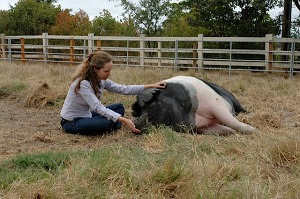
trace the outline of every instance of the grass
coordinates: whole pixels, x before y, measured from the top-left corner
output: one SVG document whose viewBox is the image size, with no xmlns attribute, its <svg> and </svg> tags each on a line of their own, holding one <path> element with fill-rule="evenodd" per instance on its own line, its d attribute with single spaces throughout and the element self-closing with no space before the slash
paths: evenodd
<svg viewBox="0 0 300 199">
<path fill-rule="evenodd" d="M 70 150 L 61 151 L 52 149 L 52 151 L 17 155 L 0 164 L 0 198 L 76 198 L 185 198 L 210 199 L 220 198 L 224 199 L 239 198 L 300 198 L 300 131 L 299 126 L 300 114 L 300 84 L 299 77 L 295 75 L 294 80 L 284 78 L 277 74 L 253 73 L 232 73 L 229 78 L 226 72 L 196 71 L 176 71 L 161 69 L 143 69 L 126 67 L 113 69 L 112 79 L 127 84 L 150 83 L 179 74 L 195 76 L 214 82 L 230 90 L 251 113 L 240 115 L 238 119 L 256 126 L 261 132 L 254 135 L 234 135 L 225 137 L 212 135 L 198 135 L 183 133 L 177 133 L 164 126 L 157 127 L 150 126 L 145 134 L 133 138 L 123 135 L 122 131 L 108 137 L 97 138 L 106 141 L 113 139 L 116 141 L 88 150 Z M 74 69 L 68 66 L 54 66 L 34 65 L 26 66 L 14 64 L 0 66 L 0 84 L 5 87 L 22 89 L 11 89 L 11 93 L 4 99 L 14 98 L 28 93 L 32 97 L 35 90 L 46 82 L 49 87 L 43 94 L 50 97 L 59 104 L 51 107 L 56 110 L 60 108 L 62 97 L 67 93 L 69 77 Z M 134 100 L 134 96 L 122 96 L 110 93 L 106 93 L 102 101 L 106 103 L 123 102 L 130 113 L 130 106 Z M 15 86 L 15 82 L 20 82 L 22 86 Z M 19 103 L 27 104 L 25 99 Z M 48 107 L 46 102 L 42 108 Z"/>
<path fill-rule="evenodd" d="M 5 85 L 0 87 L 0 99 L 3 98 L 7 97 L 13 93 L 16 92 L 23 90 L 26 86 L 23 82 L 16 81 L 11 83 L 7 85 Z"/>
<path fill-rule="evenodd" d="M 40 179 L 49 177 L 49 175 L 54 175 L 59 169 L 67 164 L 69 157 L 69 155 L 64 153 L 53 153 L 49 152 L 49 153 L 38 154 L 34 154 L 30 155 L 28 154 L 20 155 L 9 161 L 3 163 L 0 169 L 0 177 L 1 175 L 0 183 L 2 188 L 5 188 L 12 184 L 13 182 L 21 180 L 23 181 L 34 182 L 40 180 Z"/>
</svg>

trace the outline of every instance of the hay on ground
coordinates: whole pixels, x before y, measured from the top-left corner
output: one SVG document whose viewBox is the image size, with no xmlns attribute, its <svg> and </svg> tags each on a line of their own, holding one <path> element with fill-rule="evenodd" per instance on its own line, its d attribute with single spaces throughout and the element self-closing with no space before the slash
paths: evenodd
<svg viewBox="0 0 300 199">
<path fill-rule="evenodd" d="M 34 90 L 32 94 L 27 97 L 26 102 L 26 107 L 42 108 L 46 106 L 47 105 L 54 105 L 57 98 L 57 97 L 53 90 L 52 91 L 48 84 L 44 82 L 38 88 Z"/>
</svg>

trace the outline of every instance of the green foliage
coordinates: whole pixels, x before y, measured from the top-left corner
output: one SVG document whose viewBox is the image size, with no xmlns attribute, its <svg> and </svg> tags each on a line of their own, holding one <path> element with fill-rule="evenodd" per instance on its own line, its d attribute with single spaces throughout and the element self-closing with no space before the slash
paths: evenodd
<svg viewBox="0 0 300 199">
<path fill-rule="evenodd" d="M 161 34 L 162 28 L 162 24 L 164 21 L 170 10 L 170 0 L 151 0 L 153 1 L 145 0 L 140 0 L 138 5 L 136 5 L 130 1 L 126 0 L 121 0 L 121 5 L 125 11 L 125 13 L 129 15 L 134 21 L 135 26 L 138 27 L 139 31 L 141 34 L 145 34 L 147 36 L 158 36 Z"/>
<path fill-rule="evenodd" d="M 195 27 L 188 24 L 187 17 L 185 16 L 179 16 L 181 17 L 175 18 L 175 17 L 165 21 L 164 25 L 163 34 L 164 36 L 175 37 L 197 37 L 199 33 L 200 34 L 204 34 L 204 35 L 208 33 L 208 29 L 207 31 L 204 27 Z"/>
<path fill-rule="evenodd" d="M 101 12 L 99 17 L 95 17 L 93 20 L 92 24 L 92 32 L 97 36 L 107 36 L 111 35 L 116 36 L 138 36 L 138 34 L 136 28 L 134 27 L 133 20 L 124 18 L 122 22 L 117 22 L 112 16 L 109 11 L 104 9 L 103 12 Z M 102 46 L 106 46 L 113 47 L 111 46 L 122 47 L 128 47 L 126 46 L 130 44 L 129 43 L 120 41 L 105 41 L 101 43 Z M 125 52 L 119 52 L 118 56 L 119 55 L 120 55 Z"/>
<path fill-rule="evenodd" d="M 11 8 L 9 11 L 8 22 L 8 30 L 3 33 L 10 35 L 39 35 L 44 32 L 48 32 L 51 27 L 55 22 L 55 17 L 59 9 L 55 8 L 54 5 L 50 4 L 46 2 L 38 2 L 34 0 L 21 0 L 13 6 Z"/>
<path fill-rule="evenodd" d="M 100 13 L 100 16 L 96 17 L 93 19 L 92 32 L 96 35 L 108 36 L 109 35 L 121 35 L 122 32 L 124 32 L 125 27 L 114 19 L 109 11 L 104 9 L 103 12 Z"/>
<path fill-rule="evenodd" d="M 46 153 L 34 154 L 32 155 L 28 154 L 20 155 L 12 159 L 1 164 L 0 169 L 0 187 L 4 188 L 9 185 L 15 181 L 21 180 L 32 181 L 36 181 L 42 178 L 44 178 L 50 175 L 57 173 L 59 169 L 65 167 L 70 159 L 70 156 L 66 153 L 56 153 L 48 152 Z"/>
<path fill-rule="evenodd" d="M 280 31 L 280 22 L 278 18 L 273 20 L 267 12 L 271 9 L 274 8 L 275 3 L 274 2 L 269 4 L 263 3 L 265 2 L 259 1 L 254 0 L 252 1 L 245 5 L 246 4 L 238 4 L 238 8 L 242 11 L 235 13 L 235 18 L 234 22 L 235 28 L 233 26 L 234 30 L 234 34 L 238 36 L 250 37 L 251 36 L 264 36 L 267 34 L 279 35 Z M 230 35 L 233 36 L 235 35 Z"/>
<path fill-rule="evenodd" d="M 291 36 L 294 38 L 300 38 L 300 13 L 299 15 L 294 21 L 292 24 Z"/>
<path fill-rule="evenodd" d="M 155 1 L 141 0 L 137 4 L 129 0 L 119 0 L 124 12 L 118 23 L 108 10 L 104 10 L 91 21 L 85 11 L 81 10 L 74 15 L 70 14 L 71 9 L 61 10 L 60 5 L 56 6 L 57 0 L 21 0 L 8 11 L 0 11 L 0 32 L 9 35 L 39 35 L 46 31 L 51 34 L 64 35 L 86 35 L 92 31 L 95 35 L 130 36 L 138 36 L 138 34 L 145 34 L 145 36 L 196 36 L 200 34 L 207 36 L 243 36 L 248 37 L 255 36 L 264 36 L 267 34 L 279 35 L 282 17 L 271 18 L 268 12 L 276 6 L 282 6 L 283 1 L 279 0 L 270 0 L 266 1 L 254 0 L 243 1 L 239 0 L 210 0 L 204 1 L 184 0 L 177 3 L 173 3 L 169 0 L 153 0 Z M 299 28 L 297 28 L 297 20 L 292 25 L 291 35 L 296 38 L 299 34 Z M 155 47 L 156 43 L 148 42 L 145 44 L 150 48 Z"/>
<path fill-rule="evenodd" d="M 45 2 L 49 4 L 52 4 L 57 2 L 57 0 L 35 0 L 38 2 Z"/>
<path fill-rule="evenodd" d="M 265 34 L 272 34 L 276 35 L 279 34 L 279 21 L 271 18 L 267 12 L 271 9 L 276 5 L 276 1 L 271 1 L 267 3 L 263 1 L 258 1 L 254 0 L 248 1 L 228 0 L 218 1 L 220 0 L 197 1 L 187 0 L 182 3 L 188 11 L 190 15 L 188 19 L 190 25 L 197 27 L 202 27 L 208 29 L 210 32 L 208 36 L 265 36 Z"/>
<path fill-rule="evenodd" d="M 229 36 L 231 31 L 230 28 L 233 23 L 234 19 L 234 15 L 231 0 L 228 0 L 221 2 L 217 0 L 210 0 L 206 1 L 189 1 L 190 16 L 188 20 L 191 25 L 196 27 L 198 26 L 207 28 L 210 32 L 210 36 Z"/>
<path fill-rule="evenodd" d="M 9 23 L 8 20 L 9 14 L 8 16 L 8 11 L 0 10 L 0 33 L 3 34 L 1 33 L 5 33 L 7 32 Z"/>
<path fill-rule="evenodd" d="M 199 27 L 191 26 L 188 21 L 190 14 L 185 12 L 184 7 L 180 4 L 176 4 L 174 3 L 170 5 L 172 6 L 172 7 L 170 12 L 167 18 L 164 22 L 163 27 L 163 35 L 166 36 L 170 36 L 177 37 L 175 36 L 185 37 L 183 36 L 190 37 L 195 37 L 199 35 L 200 34 L 207 34 L 208 30 L 204 27 Z"/>
<path fill-rule="evenodd" d="M 124 27 L 122 29 L 122 34 L 120 35 L 127 36 L 138 36 L 138 31 L 134 24 L 134 20 L 129 16 L 128 18 L 124 17 L 123 19 L 120 27 Z"/>
</svg>

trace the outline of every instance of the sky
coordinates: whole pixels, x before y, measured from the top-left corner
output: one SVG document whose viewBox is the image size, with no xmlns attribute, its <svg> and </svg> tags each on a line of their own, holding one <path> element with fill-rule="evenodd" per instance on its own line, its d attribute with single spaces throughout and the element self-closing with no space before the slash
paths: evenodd
<svg viewBox="0 0 300 199">
<path fill-rule="evenodd" d="M 121 1 L 114 0 L 116 1 L 102 0 L 58 0 L 57 3 L 60 4 L 63 9 L 72 9 L 72 13 L 78 12 L 80 8 L 81 9 L 84 10 L 88 15 L 91 20 L 96 16 L 99 16 L 101 11 L 102 13 L 103 9 L 105 9 L 109 11 L 114 18 L 118 19 L 118 16 L 122 16 L 121 15 L 123 11 L 121 6 L 119 6 L 120 2 Z M 0 10 L 6 10 L 10 9 L 9 4 L 13 6 L 19 1 L 17 0 L 0 0 Z M 282 12 L 282 9 L 277 9 L 270 11 L 271 18 L 272 17 L 277 16 L 279 12 Z M 295 17 L 299 14 L 299 11 L 293 6 L 292 16 Z M 131 2 L 138 3 L 138 0 L 131 0 Z"/>
</svg>

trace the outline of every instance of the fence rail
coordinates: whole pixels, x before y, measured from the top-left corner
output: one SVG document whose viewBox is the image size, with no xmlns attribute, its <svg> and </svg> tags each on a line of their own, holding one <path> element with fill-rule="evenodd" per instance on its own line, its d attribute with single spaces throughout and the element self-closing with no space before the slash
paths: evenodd
<svg viewBox="0 0 300 199">
<path fill-rule="evenodd" d="M 204 37 L 202 34 L 197 37 L 146 37 L 142 35 L 139 37 L 96 36 L 92 33 L 86 36 L 68 36 L 48 35 L 48 33 L 43 33 L 42 35 L 8 36 L 1 34 L 0 53 L 0 61 L 20 61 L 24 63 L 31 61 L 49 63 L 65 63 L 76 64 L 81 62 L 90 53 L 97 50 L 106 50 L 114 56 L 114 63 L 117 65 L 147 67 L 167 67 L 176 69 L 183 68 L 211 69 L 242 70 L 268 71 L 271 72 L 288 72 L 292 75 L 300 71 L 300 39 L 290 38 L 276 38 L 269 34 L 264 37 Z"/>
</svg>

